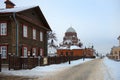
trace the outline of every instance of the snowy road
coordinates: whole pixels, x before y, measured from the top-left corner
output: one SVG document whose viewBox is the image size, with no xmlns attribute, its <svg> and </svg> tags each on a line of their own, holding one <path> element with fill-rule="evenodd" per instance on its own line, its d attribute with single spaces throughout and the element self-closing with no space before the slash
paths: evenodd
<svg viewBox="0 0 120 80">
<path fill-rule="evenodd" d="M 111 76 L 107 70 L 106 66 L 104 64 L 102 59 L 97 59 L 95 60 L 94 60 L 87 62 L 86 63 L 75 66 L 61 72 L 55 75 L 50 75 L 52 76 L 45 77 L 39 80 L 113 80 Z"/>
</svg>

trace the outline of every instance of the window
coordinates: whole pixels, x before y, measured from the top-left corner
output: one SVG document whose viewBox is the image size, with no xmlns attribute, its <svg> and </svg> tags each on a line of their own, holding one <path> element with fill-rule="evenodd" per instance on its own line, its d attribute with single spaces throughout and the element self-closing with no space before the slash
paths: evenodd
<svg viewBox="0 0 120 80">
<path fill-rule="evenodd" d="M 26 57 L 27 57 L 27 50 L 28 52 L 27 47 L 23 47 L 23 56 Z"/>
<path fill-rule="evenodd" d="M 36 56 L 36 52 L 37 54 L 36 48 L 33 48 L 32 51 L 32 55 L 35 56 Z M 33 53 L 34 53 L 34 54 L 33 55 Z"/>
<path fill-rule="evenodd" d="M 7 35 L 7 23 L 0 23 L 0 35 L 4 36 Z"/>
<path fill-rule="evenodd" d="M 26 25 L 23 25 L 23 37 L 28 37 L 28 29 Z"/>
<path fill-rule="evenodd" d="M 43 56 L 43 50 L 44 49 L 40 48 L 40 56 Z"/>
<path fill-rule="evenodd" d="M 36 39 L 36 29 L 33 29 L 33 39 Z"/>
<path fill-rule="evenodd" d="M 43 32 L 40 32 L 40 41 L 43 41 Z"/>
<path fill-rule="evenodd" d="M 0 50 L 1 56 L 2 58 L 6 58 L 7 56 L 7 46 L 0 46 Z"/>
</svg>

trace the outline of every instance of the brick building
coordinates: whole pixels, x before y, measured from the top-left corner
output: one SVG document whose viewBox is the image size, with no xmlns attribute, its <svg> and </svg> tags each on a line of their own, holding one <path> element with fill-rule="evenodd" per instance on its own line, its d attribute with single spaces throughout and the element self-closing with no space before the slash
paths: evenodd
<svg viewBox="0 0 120 80">
<path fill-rule="evenodd" d="M 57 48 L 57 53 L 60 57 L 61 55 L 66 56 L 76 56 L 83 57 L 83 56 L 87 58 L 94 58 L 95 57 L 94 52 L 95 54 L 95 50 L 92 48 L 81 48 L 76 46 L 72 46 L 69 48 L 63 47 L 65 48 L 62 47 L 58 49 Z"/>
<path fill-rule="evenodd" d="M 94 56 L 95 50 L 94 51 L 93 46 L 90 48 L 82 48 L 82 43 L 81 43 L 79 38 L 77 37 L 77 33 L 74 28 L 70 27 L 70 29 L 69 27 L 65 33 L 65 36 L 63 38 L 63 42 L 61 43 L 60 44 L 59 48 L 57 49 L 57 53 L 60 57 L 60 55 L 66 56 L 69 55 L 83 57 L 83 56 L 91 58 L 96 57 Z"/>
<path fill-rule="evenodd" d="M 27 7 L 15 7 L 15 4 L 8 0 L 5 1 L 6 7 L 5 9 L 0 9 L 0 53 L 2 53 L 2 56 L 3 62 L 7 60 L 8 58 L 8 53 L 14 54 L 18 56 L 27 57 L 28 55 L 28 51 L 30 53 L 29 55 L 33 56 L 33 52 L 35 56 L 41 55 L 42 56 L 46 56 L 47 54 L 47 31 L 50 31 L 51 29 L 44 16 L 39 6 Z"/>
</svg>

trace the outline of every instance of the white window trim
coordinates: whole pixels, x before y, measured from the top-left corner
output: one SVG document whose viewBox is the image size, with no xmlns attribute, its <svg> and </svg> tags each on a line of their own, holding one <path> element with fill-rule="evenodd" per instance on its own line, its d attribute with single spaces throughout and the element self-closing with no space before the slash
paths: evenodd
<svg viewBox="0 0 120 80">
<path fill-rule="evenodd" d="M 43 50 L 44 49 L 40 48 L 40 56 L 43 56 Z"/>
<path fill-rule="evenodd" d="M 7 46 L 2 46 L 0 46 L 0 50 L 1 56 L 2 59 L 6 59 L 7 57 Z M 4 50 L 3 51 L 3 47 L 6 49 Z M 4 53 L 6 54 L 3 54 Z"/>
<path fill-rule="evenodd" d="M 3 36 L 7 35 L 7 23 L 3 22 L 5 23 L 0 23 L 0 35 Z"/>
<path fill-rule="evenodd" d="M 33 29 L 33 39 L 36 40 L 36 29 Z"/>
<path fill-rule="evenodd" d="M 43 41 L 43 33 L 44 32 L 40 31 L 40 41 Z"/>
<path fill-rule="evenodd" d="M 26 57 L 27 57 L 28 48 L 27 47 L 23 47 L 23 56 Z M 26 52 L 25 50 L 26 48 Z"/>
<path fill-rule="evenodd" d="M 28 37 L 28 27 L 25 25 L 23 25 L 23 37 Z"/>
</svg>

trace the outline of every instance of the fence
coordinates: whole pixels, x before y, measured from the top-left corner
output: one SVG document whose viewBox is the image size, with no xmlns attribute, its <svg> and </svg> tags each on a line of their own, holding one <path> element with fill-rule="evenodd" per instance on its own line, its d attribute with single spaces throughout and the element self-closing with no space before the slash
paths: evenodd
<svg viewBox="0 0 120 80">
<path fill-rule="evenodd" d="M 23 69 L 31 69 L 37 66 L 38 66 L 38 58 L 36 57 L 28 57 L 26 58 L 20 57 L 13 55 L 9 55 L 9 70 L 12 69 L 16 70 Z"/>
<path fill-rule="evenodd" d="M 47 57 L 40 57 L 42 58 L 34 57 L 28 57 L 26 58 L 20 57 L 13 55 L 9 55 L 9 70 L 12 69 L 16 70 L 23 69 L 31 69 L 37 66 L 43 66 L 53 64 L 58 64 L 63 63 L 69 61 L 69 64 L 71 60 L 76 60 L 81 58 L 83 57 L 77 56 L 61 56 Z"/>
</svg>

